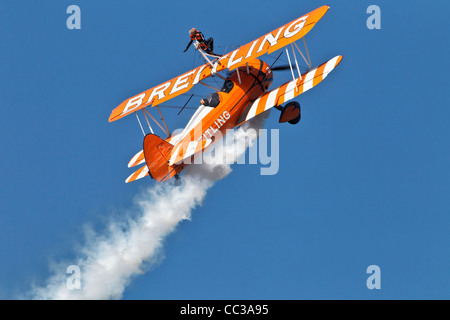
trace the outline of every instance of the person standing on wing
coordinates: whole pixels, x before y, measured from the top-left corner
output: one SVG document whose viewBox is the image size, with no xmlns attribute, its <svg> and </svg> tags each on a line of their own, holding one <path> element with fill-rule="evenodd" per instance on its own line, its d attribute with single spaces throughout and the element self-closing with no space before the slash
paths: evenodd
<svg viewBox="0 0 450 320">
<path fill-rule="evenodd" d="M 206 40 L 205 39 L 203 34 L 195 28 L 191 28 L 189 32 L 190 36 L 190 40 L 187 46 L 184 51 L 185 53 L 195 39 L 198 42 L 200 49 L 207 53 L 208 54 L 213 55 L 217 57 L 219 57 L 222 55 L 215 54 L 213 51 L 214 42 L 212 37 L 211 37 Z"/>
</svg>

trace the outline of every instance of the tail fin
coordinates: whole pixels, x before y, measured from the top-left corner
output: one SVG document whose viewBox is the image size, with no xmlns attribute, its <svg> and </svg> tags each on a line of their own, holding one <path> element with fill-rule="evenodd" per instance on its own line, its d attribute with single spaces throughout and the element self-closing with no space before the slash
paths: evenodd
<svg viewBox="0 0 450 320">
<path fill-rule="evenodd" d="M 153 134 L 147 134 L 144 139 L 143 148 L 145 160 L 150 174 L 152 178 L 159 182 L 164 181 L 169 179 L 179 172 L 182 168 L 176 169 L 169 165 L 170 155 L 172 150 L 174 146 L 168 142 L 164 140 L 158 136 Z"/>
</svg>

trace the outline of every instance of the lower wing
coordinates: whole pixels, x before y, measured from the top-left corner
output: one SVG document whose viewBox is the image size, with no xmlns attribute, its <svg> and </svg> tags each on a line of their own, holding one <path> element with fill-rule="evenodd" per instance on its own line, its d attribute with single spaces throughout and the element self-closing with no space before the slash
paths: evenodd
<svg viewBox="0 0 450 320">
<path fill-rule="evenodd" d="M 271 108 L 282 104 L 292 99 L 314 87 L 324 79 L 341 61 L 343 57 L 339 55 L 302 75 L 302 77 L 288 82 L 273 90 L 266 93 L 252 103 L 244 112 L 240 118 L 237 125 L 239 125 L 249 120 Z"/>
</svg>

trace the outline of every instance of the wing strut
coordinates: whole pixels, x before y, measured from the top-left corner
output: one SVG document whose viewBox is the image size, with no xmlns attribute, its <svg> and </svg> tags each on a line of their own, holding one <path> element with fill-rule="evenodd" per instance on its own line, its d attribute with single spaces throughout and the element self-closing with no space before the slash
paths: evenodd
<svg viewBox="0 0 450 320">
<path fill-rule="evenodd" d="M 310 57 L 309 52 L 307 47 L 305 38 L 303 36 L 303 40 L 305 47 L 305 48 L 309 62 L 310 68 L 312 68 L 312 63 Z"/>
<path fill-rule="evenodd" d="M 294 58 L 296 65 L 297 70 L 300 80 L 302 80 L 302 77 L 298 62 L 296 56 L 294 48 L 291 42 L 292 53 L 293 51 Z"/>
<path fill-rule="evenodd" d="M 216 64 L 219 59 L 218 57 L 215 61 L 216 63 L 214 63 L 209 59 L 207 55 L 203 50 L 198 47 L 196 49 L 198 50 L 203 57 L 205 61 L 205 62 L 209 63 L 213 70 L 215 69 L 215 64 Z M 216 75 L 221 78 L 221 79 L 225 81 L 227 79 L 218 73 L 214 73 L 214 75 Z"/>
<path fill-rule="evenodd" d="M 288 48 L 286 48 L 286 51 L 288 59 L 289 65 L 294 82 L 296 80 L 294 74 L 291 61 L 290 58 L 288 50 Z"/>
<path fill-rule="evenodd" d="M 210 64 L 212 68 L 214 68 L 214 64 L 210 61 L 206 54 L 200 49 L 198 45 L 198 41 L 196 40 L 195 48 L 198 50 L 203 57 L 206 62 Z"/>
<path fill-rule="evenodd" d="M 145 136 L 145 132 L 143 128 L 139 118 L 137 112 L 135 112 L 136 117 L 139 123 L 139 124 L 144 136 Z"/>
<path fill-rule="evenodd" d="M 161 119 L 162 120 L 165 127 L 167 131 L 169 137 L 170 135 L 170 130 L 169 130 L 165 120 L 162 114 L 158 105 L 156 105 L 156 107 L 160 115 Z"/>
<path fill-rule="evenodd" d="M 165 130 L 163 126 L 161 126 L 161 125 L 148 111 L 144 108 L 143 110 L 142 108 L 143 112 L 147 113 L 148 116 L 160 127 L 163 132 L 169 136 L 170 136 L 170 133 Z"/>
<path fill-rule="evenodd" d="M 308 62 L 300 49 L 296 43 L 295 41 L 294 44 L 297 49 L 301 55 L 305 62 L 308 66 L 311 70 L 312 69 L 312 65 Z"/>
<path fill-rule="evenodd" d="M 146 120 L 150 130 L 153 135 L 154 133 L 154 132 L 147 117 L 147 116 L 144 111 L 143 112 L 144 116 Z M 141 109 L 143 110 L 145 109 Z"/>
</svg>

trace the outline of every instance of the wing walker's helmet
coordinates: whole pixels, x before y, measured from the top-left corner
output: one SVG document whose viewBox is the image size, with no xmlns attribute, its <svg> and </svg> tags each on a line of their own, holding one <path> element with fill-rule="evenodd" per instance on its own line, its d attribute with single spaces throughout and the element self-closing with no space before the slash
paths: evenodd
<svg viewBox="0 0 450 320">
<path fill-rule="evenodd" d="M 193 35 L 198 32 L 196 28 L 191 28 L 189 32 L 192 36 Z"/>
</svg>

